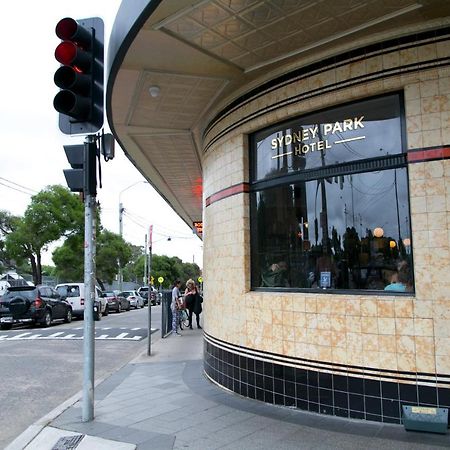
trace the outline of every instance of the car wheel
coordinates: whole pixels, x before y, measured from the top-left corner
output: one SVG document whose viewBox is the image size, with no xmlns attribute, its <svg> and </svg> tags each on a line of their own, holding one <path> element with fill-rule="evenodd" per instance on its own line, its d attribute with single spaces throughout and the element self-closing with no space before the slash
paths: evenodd
<svg viewBox="0 0 450 450">
<path fill-rule="evenodd" d="M 109 307 L 110 306 L 106 305 L 105 310 L 103 314 L 105 317 L 108 316 L 109 312 Z"/>
<path fill-rule="evenodd" d="M 43 327 L 48 327 L 51 325 L 52 319 L 50 311 L 46 310 L 44 314 L 44 317 L 41 323 Z"/>
<path fill-rule="evenodd" d="M 101 316 L 102 316 L 100 311 L 99 309 L 96 311 L 94 311 L 94 319 L 95 321 L 99 321 L 101 320 Z"/>
<path fill-rule="evenodd" d="M 72 321 L 72 310 L 70 309 L 68 309 L 66 313 L 66 315 L 64 319 L 64 322 L 67 323 L 71 323 Z"/>
<path fill-rule="evenodd" d="M 0 327 L 1 330 L 10 330 L 12 328 L 12 324 L 1 324 Z"/>
<path fill-rule="evenodd" d="M 122 308 L 121 303 L 118 304 L 117 313 L 121 313 L 122 312 Z"/>
</svg>

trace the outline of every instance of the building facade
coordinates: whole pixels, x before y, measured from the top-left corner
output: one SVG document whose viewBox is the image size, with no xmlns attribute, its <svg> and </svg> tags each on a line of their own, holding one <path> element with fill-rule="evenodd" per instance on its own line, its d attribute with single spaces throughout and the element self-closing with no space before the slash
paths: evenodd
<svg viewBox="0 0 450 450">
<path fill-rule="evenodd" d="M 291 51 L 285 60 L 270 59 L 269 70 L 246 79 L 249 68 L 236 78 L 198 115 L 189 130 L 200 159 L 204 250 L 205 373 L 215 384 L 244 396 L 279 405 L 345 417 L 401 424 L 402 405 L 450 407 L 450 213 L 450 34 L 448 11 L 433 2 L 427 19 L 401 22 L 397 31 L 395 20 L 378 33 L 352 34 L 351 38 L 336 44 L 344 30 L 331 29 L 317 41 L 313 51 Z M 147 11 L 144 29 L 158 30 L 165 26 L 174 34 L 183 28 L 171 26 L 170 15 L 157 16 L 163 2 Z M 124 150 L 152 182 L 151 172 L 138 162 L 142 152 L 152 161 L 154 148 Z M 132 124 L 116 123 L 109 119 L 117 138 L 126 147 Z M 175 22 L 185 15 L 197 21 L 204 2 L 187 10 L 171 11 Z M 205 2 L 224 9 L 251 8 L 243 2 Z M 183 53 L 175 42 L 168 46 L 178 56 Z M 318 9 L 316 19 L 326 17 L 325 9 Z M 368 2 L 385 8 L 393 2 Z M 188 158 L 188 146 L 176 149 Z M 252 2 L 272 7 L 277 2 Z M 165 194 L 162 182 L 152 181 Z M 240 84 L 233 92 L 231 88 L 237 78 Z M 205 41 L 195 40 L 197 51 Z"/>
</svg>

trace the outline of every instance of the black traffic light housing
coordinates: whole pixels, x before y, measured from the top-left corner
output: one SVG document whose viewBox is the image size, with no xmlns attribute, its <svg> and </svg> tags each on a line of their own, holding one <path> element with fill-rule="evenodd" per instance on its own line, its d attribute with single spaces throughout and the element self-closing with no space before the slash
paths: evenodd
<svg viewBox="0 0 450 450">
<path fill-rule="evenodd" d="M 95 140 L 89 140 L 83 144 L 77 145 L 64 145 L 64 149 L 68 160 L 72 168 L 63 170 L 66 181 L 69 188 L 72 192 L 82 192 L 86 195 L 96 195 L 96 188 L 97 184 L 96 179 L 96 166 L 97 148 Z"/>
<path fill-rule="evenodd" d="M 75 20 L 71 18 L 62 18 L 56 26 L 56 34 L 61 40 L 55 51 L 55 58 L 63 65 L 55 72 L 54 79 L 55 84 L 61 89 L 56 95 L 53 102 L 54 107 L 59 113 L 59 127 L 62 132 L 69 135 L 95 133 L 102 128 L 104 117 L 104 24 L 102 18 L 95 17 L 85 19 Z"/>
</svg>

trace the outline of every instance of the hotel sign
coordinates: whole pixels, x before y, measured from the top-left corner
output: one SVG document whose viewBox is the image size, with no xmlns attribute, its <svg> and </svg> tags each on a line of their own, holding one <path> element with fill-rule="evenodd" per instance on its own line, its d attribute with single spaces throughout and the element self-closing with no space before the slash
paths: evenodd
<svg viewBox="0 0 450 450">
<path fill-rule="evenodd" d="M 403 97 L 401 93 L 392 93 L 325 109 L 289 119 L 253 133 L 250 137 L 250 153 L 251 181 L 260 181 L 299 172 L 363 160 L 398 154 L 406 151 L 402 138 L 402 130 L 404 126 Z"/>
<path fill-rule="evenodd" d="M 337 145 L 365 139 L 365 135 L 354 136 L 346 138 L 342 135 L 349 131 L 361 131 L 362 134 L 364 129 L 364 115 L 350 119 L 345 119 L 341 122 L 325 123 L 321 125 L 307 126 L 302 128 L 295 132 L 291 132 L 272 139 L 271 142 L 271 149 L 279 153 L 271 157 L 274 159 L 293 154 L 302 156 L 315 151 L 323 151 Z M 292 150 L 286 151 L 287 146 L 292 146 Z"/>
</svg>

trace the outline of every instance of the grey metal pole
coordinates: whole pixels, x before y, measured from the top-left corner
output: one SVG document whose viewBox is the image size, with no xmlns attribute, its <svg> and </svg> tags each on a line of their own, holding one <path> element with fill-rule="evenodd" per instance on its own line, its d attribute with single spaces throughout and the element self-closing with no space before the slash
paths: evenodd
<svg viewBox="0 0 450 450">
<path fill-rule="evenodd" d="M 144 263 L 144 275 L 143 279 L 144 279 L 143 285 L 146 286 L 146 284 L 150 288 L 150 284 L 148 280 L 147 261 L 148 257 L 147 256 L 147 233 L 145 236 L 145 245 L 144 250 L 145 248 Z M 150 292 L 150 289 L 149 290 L 148 292 Z"/>
<path fill-rule="evenodd" d="M 149 284 L 148 296 L 149 294 L 148 301 L 148 344 L 147 355 L 150 356 L 151 354 L 151 329 L 152 315 L 151 310 L 152 310 L 150 293 L 151 287 L 150 279 L 151 273 L 152 251 L 151 241 L 150 239 L 149 254 L 148 275 Z"/>
<path fill-rule="evenodd" d="M 119 233 L 122 238 L 123 236 L 123 205 L 120 201 L 119 204 Z M 122 291 L 123 277 L 123 273 L 121 264 L 119 259 L 119 275 L 118 279 L 119 285 L 119 290 Z"/>
<path fill-rule="evenodd" d="M 84 317 L 84 354 L 83 377 L 82 419 L 82 422 L 88 422 L 93 420 L 94 416 L 94 365 L 95 343 L 94 309 L 95 287 L 94 281 L 95 275 L 95 245 L 94 222 L 96 197 L 87 193 L 85 188 L 85 237 L 84 270 L 85 304 Z M 84 148 L 86 162 L 89 152 L 96 151 L 95 144 L 92 140 L 96 136 L 88 136 Z"/>
</svg>

